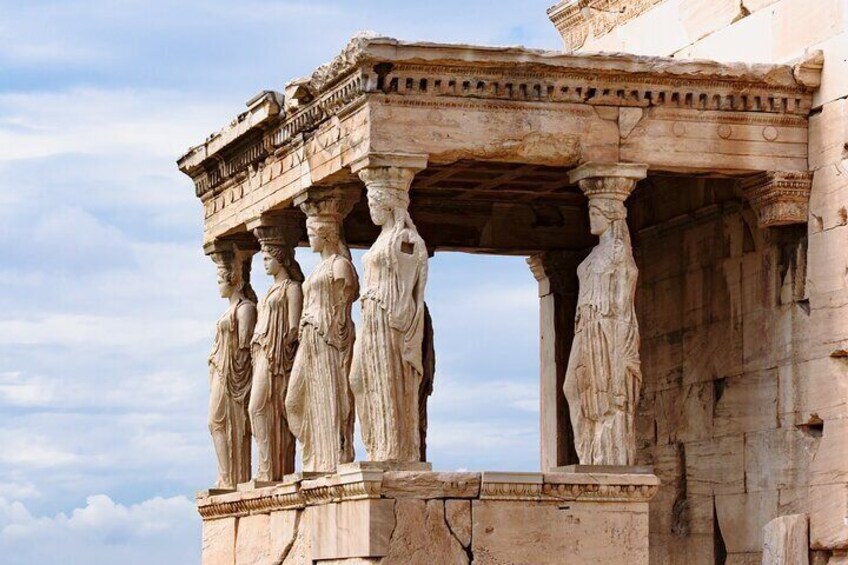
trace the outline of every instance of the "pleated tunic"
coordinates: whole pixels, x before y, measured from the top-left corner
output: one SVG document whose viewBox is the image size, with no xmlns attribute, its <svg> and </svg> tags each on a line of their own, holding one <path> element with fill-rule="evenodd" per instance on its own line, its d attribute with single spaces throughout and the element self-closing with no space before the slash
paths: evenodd
<svg viewBox="0 0 848 565">
<path fill-rule="evenodd" d="M 210 429 L 214 432 L 225 431 L 227 446 L 216 445 L 216 450 L 226 450 L 228 454 L 230 476 L 226 477 L 228 469 L 219 462 L 219 482 L 230 482 L 227 486 L 231 487 L 250 480 L 251 434 L 247 410 L 247 405 L 251 389 L 252 371 L 251 353 L 248 347 L 241 348 L 239 342 L 238 311 L 242 309 L 256 309 L 255 305 L 251 300 L 243 299 L 231 306 L 217 322 L 215 340 L 209 357 L 211 394 L 209 419 Z"/>
<path fill-rule="evenodd" d="M 300 341 L 293 368 L 286 403 L 289 426 L 301 444 L 302 469 L 308 472 L 333 472 L 339 464 L 353 461 L 354 453 L 353 439 L 354 415 L 353 400 L 348 380 L 355 330 L 351 315 L 351 307 L 359 288 L 335 285 L 335 262 L 346 262 L 351 272 L 355 273 L 352 263 L 343 255 L 335 255 L 322 261 L 304 282 L 304 305 L 300 327 Z"/>
<path fill-rule="evenodd" d="M 581 464 L 632 465 L 635 460 L 635 442 L 634 417 L 642 379 L 639 352 L 639 333 L 635 310 L 635 294 L 638 271 L 629 246 L 622 239 L 603 239 L 577 268 L 579 287 L 575 333 L 564 386 L 569 402 L 575 437 L 575 445 Z"/>
<path fill-rule="evenodd" d="M 364 443 L 371 461 L 415 462 L 420 460 L 419 393 L 423 373 L 422 358 L 424 323 L 423 293 L 427 274 L 427 256 L 425 244 L 415 230 L 405 229 L 383 232 L 363 258 L 362 327 L 357 339 L 351 373 L 351 384 L 356 400 Z"/>
</svg>

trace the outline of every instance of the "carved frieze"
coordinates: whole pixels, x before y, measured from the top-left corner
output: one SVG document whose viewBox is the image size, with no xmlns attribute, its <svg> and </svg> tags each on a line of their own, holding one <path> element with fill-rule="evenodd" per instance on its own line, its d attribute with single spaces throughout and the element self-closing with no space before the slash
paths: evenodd
<svg viewBox="0 0 848 565">
<path fill-rule="evenodd" d="M 762 228 L 802 223 L 806 223 L 808 219 L 808 210 L 813 176 L 813 172 L 785 172 L 773 171 L 760 174 L 742 181 L 742 190 L 757 215 L 758 225 Z"/>
</svg>

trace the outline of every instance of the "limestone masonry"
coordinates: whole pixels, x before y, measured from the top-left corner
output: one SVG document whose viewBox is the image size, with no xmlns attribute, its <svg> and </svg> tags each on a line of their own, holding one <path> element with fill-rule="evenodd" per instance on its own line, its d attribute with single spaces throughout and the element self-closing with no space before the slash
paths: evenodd
<svg viewBox="0 0 848 565">
<path fill-rule="evenodd" d="M 210 357 L 209 427 L 218 463 L 215 487 L 199 493 L 204 564 L 365 565 L 415 564 L 785 564 L 848 565 L 848 79 L 848 1 L 833 0 L 564 0 L 547 11 L 564 40 L 564 52 L 407 42 L 359 34 L 329 63 L 278 91 L 264 91 L 247 102 L 247 110 L 179 159 L 179 168 L 193 179 L 203 210 L 205 251 L 217 264 L 219 292 L 226 302 Z M 434 326 L 425 303 L 429 256 L 451 251 L 525 256 L 540 289 L 540 469 L 523 472 L 437 473 L 427 462 L 427 405 L 435 377 Z M 259 251 L 273 283 L 261 301 L 251 288 L 250 258 Z M 307 244 L 322 260 L 311 274 L 300 271 L 293 248 Z M 360 423 L 367 460 L 353 461 L 354 419 Z M 350 248 L 367 248 L 361 266 L 351 262 Z M 353 328 L 352 308 L 361 308 L 361 324 Z"/>
</svg>

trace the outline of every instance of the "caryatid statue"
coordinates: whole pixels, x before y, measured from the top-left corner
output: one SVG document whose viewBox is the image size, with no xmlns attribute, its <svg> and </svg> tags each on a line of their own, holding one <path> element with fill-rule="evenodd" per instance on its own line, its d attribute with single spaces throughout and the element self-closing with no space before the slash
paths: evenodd
<svg viewBox="0 0 848 565">
<path fill-rule="evenodd" d="M 257 322 L 252 342 L 253 362 L 253 383 L 249 407 L 250 420 L 256 442 L 258 463 L 255 480 L 264 482 L 281 481 L 285 474 L 295 473 L 295 439 L 291 432 L 286 413 L 285 400 L 298 343 L 298 331 L 303 299 L 301 284 L 305 281 L 302 271 L 295 259 L 294 251 L 300 231 L 295 219 L 287 219 L 276 225 L 261 225 L 252 230 L 260 242 L 266 274 L 273 276 L 273 282 L 259 305 Z"/>
<path fill-rule="evenodd" d="M 646 176 L 645 165 L 601 165 L 587 164 L 576 169 L 570 176 L 589 198 L 590 233 L 599 236 L 599 242 L 577 269 L 579 284 L 574 337 L 564 383 L 564 392 L 569 404 L 576 449 L 581 465 L 634 465 L 636 447 L 634 421 L 642 380 L 639 349 L 640 343 L 638 324 L 635 312 L 635 295 L 638 271 L 634 258 L 626 219 L 627 211 L 624 203 L 638 180 Z"/>
<path fill-rule="evenodd" d="M 291 429 L 300 442 L 302 467 L 304 472 L 334 472 L 339 464 L 354 461 L 353 435 L 355 414 L 353 398 L 348 380 L 355 334 L 351 313 L 352 305 L 358 293 L 358 279 L 343 235 L 342 221 L 355 202 L 358 191 L 352 193 L 338 190 L 311 198 L 300 206 L 307 216 L 306 225 L 311 249 L 321 255 L 321 261 L 304 283 L 304 303 L 300 326 L 300 344 L 296 355 L 286 402 L 286 408 Z"/>
<path fill-rule="evenodd" d="M 257 316 L 256 305 L 256 296 L 249 282 L 251 252 L 245 252 L 232 245 L 228 246 L 220 245 L 210 253 L 217 266 L 218 285 L 221 297 L 228 300 L 228 307 L 217 323 L 214 344 L 209 358 L 210 382 L 209 429 L 212 437 L 218 463 L 218 476 L 215 488 L 233 489 L 240 483 L 250 481 L 251 453 L 251 434 L 248 415 L 248 402 L 251 390 L 252 366 L 250 348 Z"/>
<path fill-rule="evenodd" d="M 414 463 L 420 461 L 419 397 L 424 368 L 422 359 L 425 324 L 424 294 L 428 271 L 428 255 L 424 240 L 420 236 L 409 214 L 409 188 L 416 169 L 404 167 L 387 166 L 366 168 L 358 172 L 367 187 L 368 204 L 372 221 L 381 228 L 380 235 L 363 258 L 362 325 L 355 348 L 350 379 L 369 460 L 402 463 Z"/>
</svg>

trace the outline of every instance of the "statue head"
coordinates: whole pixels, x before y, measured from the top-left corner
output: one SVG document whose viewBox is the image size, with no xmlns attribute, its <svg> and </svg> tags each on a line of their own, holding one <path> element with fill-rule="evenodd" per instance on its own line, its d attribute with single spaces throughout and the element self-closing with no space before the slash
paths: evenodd
<svg viewBox="0 0 848 565">
<path fill-rule="evenodd" d="M 340 237 L 340 220 L 333 217 L 325 216 L 316 216 L 307 218 L 307 233 L 310 246 L 312 250 L 319 253 L 325 250 L 335 249 L 339 247 Z"/>
<path fill-rule="evenodd" d="M 222 298 L 229 298 L 241 296 L 256 303 L 256 296 L 250 284 L 250 272 L 252 252 L 245 252 L 237 249 L 233 251 L 217 251 L 212 253 L 212 257 L 217 266 L 217 280 L 219 292 Z"/>
<path fill-rule="evenodd" d="M 624 204 L 621 200 L 610 198 L 592 198 L 589 203 L 589 209 L 590 231 L 593 235 L 602 235 L 615 224 L 619 222 L 625 222 L 627 215 L 627 211 Z"/>
<path fill-rule="evenodd" d="M 232 263 L 225 265 L 219 265 L 217 269 L 217 279 L 219 292 L 221 297 L 228 299 L 242 290 L 244 283 L 240 275 L 241 270 L 236 268 Z"/>
<path fill-rule="evenodd" d="M 386 224 L 389 219 L 394 219 L 396 223 L 405 219 L 410 199 L 407 191 L 403 190 L 385 187 L 373 187 L 368 189 L 368 201 L 370 216 L 374 224 L 380 226 Z"/>
<path fill-rule="evenodd" d="M 291 246 L 287 245 L 263 242 L 262 246 L 263 258 L 263 264 L 265 268 L 266 274 L 275 277 L 283 271 L 289 278 L 298 282 L 303 282 L 304 276 L 302 271 L 295 258 L 295 249 Z"/>
<path fill-rule="evenodd" d="M 358 198 L 359 190 L 352 190 L 344 188 L 338 188 L 325 191 L 320 191 L 308 200 L 302 203 L 300 207 L 307 217 L 306 221 L 307 233 L 311 250 L 320 253 L 340 254 L 350 259 L 350 252 L 344 239 L 343 220 L 353 207 Z"/>
</svg>

